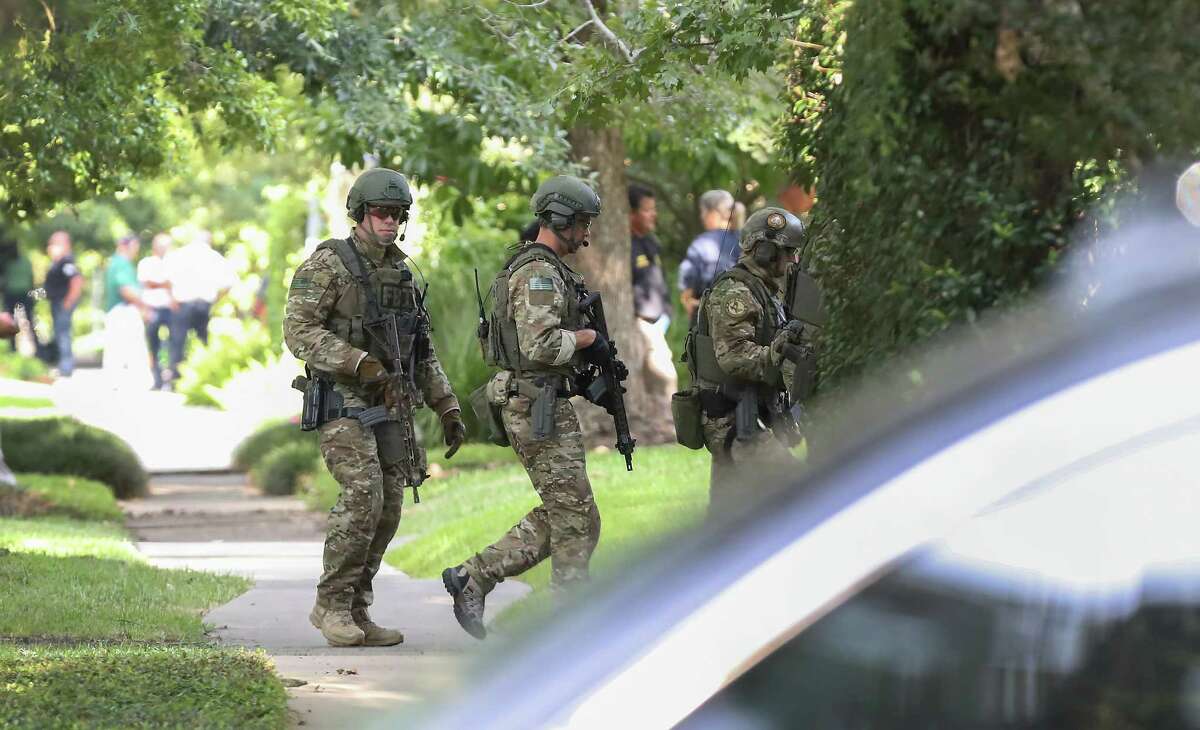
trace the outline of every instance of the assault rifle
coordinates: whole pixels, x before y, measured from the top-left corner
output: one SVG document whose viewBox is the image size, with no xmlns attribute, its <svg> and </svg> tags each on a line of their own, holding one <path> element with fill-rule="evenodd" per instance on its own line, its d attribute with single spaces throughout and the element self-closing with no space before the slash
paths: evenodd
<svg viewBox="0 0 1200 730">
<path fill-rule="evenodd" d="M 620 383 L 628 378 L 628 369 L 618 357 L 617 346 L 609 335 L 601 297 L 597 291 L 586 295 L 581 301 L 579 307 L 593 329 L 609 343 L 609 356 L 606 362 L 591 364 L 585 369 L 584 380 L 588 382 L 584 394 L 587 400 L 604 408 L 613 418 L 617 439 L 615 448 L 624 456 L 628 471 L 632 471 L 632 455 L 636 442 L 630 434 L 628 417 L 623 397 L 625 390 Z"/>
<path fill-rule="evenodd" d="M 391 363 L 390 376 L 386 385 L 385 404 L 397 403 L 404 410 L 410 412 L 421 400 L 415 376 L 416 364 L 422 348 L 427 347 L 428 330 L 428 316 L 424 306 L 428 284 L 418 297 L 416 310 L 399 317 L 391 313 L 383 313 L 377 318 L 364 323 L 364 329 L 383 346 Z M 396 421 L 388 421 L 400 427 L 403 444 L 380 445 L 384 448 L 399 446 L 406 473 L 411 475 L 419 472 L 416 451 L 416 436 L 412 418 L 401 418 Z M 414 503 L 420 503 L 418 483 L 413 485 Z M 366 425 L 372 425 L 362 419 L 360 414 L 360 420 Z"/>
</svg>

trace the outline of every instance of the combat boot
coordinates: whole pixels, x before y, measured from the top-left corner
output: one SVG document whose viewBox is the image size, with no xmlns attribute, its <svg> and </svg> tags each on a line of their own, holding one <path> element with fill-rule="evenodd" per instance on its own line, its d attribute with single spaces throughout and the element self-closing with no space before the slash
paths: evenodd
<svg viewBox="0 0 1200 730">
<path fill-rule="evenodd" d="M 310 613 L 310 621 L 314 627 L 320 630 L 329 645 L 342 647 L 347 646 L 358 646 L 363 644 L 365 639 L 365 632 L 356 625 L 348 609 L 329 608 L 318 600 Z"/>
<path fill-rule="evenodd" d="M 458 566 L 445 569 L 442 574 L 444 586 L 453 599 L 453 607 L 455 618 L 463 629 L 474 638 L 482 640 L 486 637 L 486 629 L 483 622 L 485 603 L 485 592 L 476 580 L 468 572 L 462 564 Z"/>
<path fill-rule="evenodd" d="M 402 643 L 405 638 L 400 631 L 379 626 L 373 622 L 366 607 L 362 606 L 351 610 L 351 615 L 356 625 L 364 632 L 365 636 L 363 646 L 390 646 Z"/>
</svg>

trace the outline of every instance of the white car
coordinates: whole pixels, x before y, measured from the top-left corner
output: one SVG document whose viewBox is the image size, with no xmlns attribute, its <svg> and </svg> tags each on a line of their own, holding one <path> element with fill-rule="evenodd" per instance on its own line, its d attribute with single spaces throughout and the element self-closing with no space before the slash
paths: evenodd
<svg viewBox="0 0 1200 730">
<path fill-rule="evenodd" d="M 919 371 L 923 381 L 954 380 L 919 402 L 904 405 L 882 385 L 857 400 L 871 406 L 838 435 L 840 451 L 783 491 L 710 531 L 676 541 L 514 645 L 500 647 L 472 682 L 412 726 L 455 728 L 957 728 L 1200 728 L 1200 282 L 1194 254 L 1172 229 L 1173 245 L 1149 260 L 1115 257 L 1136 280 L 1095 271 L 1050 307 L 983 334 Z"/>
</svg>

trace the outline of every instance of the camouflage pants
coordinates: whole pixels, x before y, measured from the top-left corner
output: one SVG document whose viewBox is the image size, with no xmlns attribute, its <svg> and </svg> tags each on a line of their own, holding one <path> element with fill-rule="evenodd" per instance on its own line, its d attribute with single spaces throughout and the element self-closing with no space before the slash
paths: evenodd
<svg viewBox="0 0 1200 730">
<path fill-rule="evenodd" d="M 319 446 L 327 468 L 341 487 L 341 494 L 328 516 L 323 559 L 323 574 L 318 585 L 318 600 L 332 608 L 350 608 L 370 605 L 373 601 L 372 581 L 379 569 L 385 551 L 397 529 L 401 516 L 405 475 L 399 464 L 383 464 L 375 433 L 354 418 L 341 418 L 325 424 L 319 429 Z"/>
<path fill-rule="evenodd" d="M 795 466 L 796 460 L 771 431 L 762 431 L 747 441 L 730 437 L 734 429 L 735 415 L 730 413 L 718 418 L 704 417 L 703 425 L 705 444 L 711 455 L 709 517 L 737 508 L 786 476 L 789 468 Z"/>
<path fill-rule="evenodd" d="M 552 585 L 560 588 L 587 579 L 590 557 L 598 542 L 601 522 L 586 471 L 583 437 L 574 408 L 567 399 L 558 398 L 555 412 L 556 434 L 543 441 L 532 441 L 531 399 L 515 394 L 502 409 L 502 416 L 506 431 L 542 502 L 526 515 L 499 540 L 466 562 L 465 567 L 487 591 L 505 578 L 523 573 L 550 556 L 552 563 Z"/>
</svg>

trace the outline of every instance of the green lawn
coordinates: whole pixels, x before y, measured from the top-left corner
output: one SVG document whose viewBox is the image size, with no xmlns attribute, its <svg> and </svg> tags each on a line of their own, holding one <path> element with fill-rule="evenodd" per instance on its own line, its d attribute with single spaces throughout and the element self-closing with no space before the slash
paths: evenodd
<svg viewBox="0 0 1200 730">
<path fill-rule="evenodd" d="M 260 653 L 200 646 L 101 645 L 72 647 L 10 646 L 0 644 L 0 726 L 20 728 L 152 728 L 175 727 L 204 728 L 282 728 L 286 722 L 286 695 L 274 672 L 269 658 Z"/>
<path fill-rule="evenodd" d="M 0 518 L 0 727 L 283 727 L 286 721 L 286 696 L 266 657 L 240 649 L 220 649 L 207 644 L 201 612 L 232 599 L 250 586 L 246 579 L 194 571 L 158 569 L 147 564 L 118 522 L 105 520 L 88 521 L 52 516 Z M 55 512 L 109 518 L 120 515 L 109 489 L 77 478 L 21 475 L 18 480 Z"/>
<path fill-rule="evenodd" d="M 33 474 L 17 474 L 17 481 L 21 488 L 35 497 L 34 506 L 41 512 L 97 521 L 120 521 L 123 514 L 114 499 L 110 488 L 102 483 L 80 477 L 57 475 Z"/>
<path fill-rule="evenodd" d="M 634 472 L 626 472 L 623 457 L 614 452 L 588 455 L 588 469 L 602 518 L 601 539 L 591 565 L 596 575 L 614 569 L 640 549 L 701 521 L 707 502 L 709 460 L 707 452 L 687 450 L 677 445 L 637 449 Z M 519 463 L 485 470 L 465 471 L 453 477 L 431 481 L 422 490 L 422 505 L 407 505 L 399 533 L 416 537 L 386 554 L 386 562 L 414 577 L 432 578 L 496 540 L 539 501 Z M 548 584 L 550 566 L 549 560 L 520 578 L 537 588 Z"/>
</svg>

